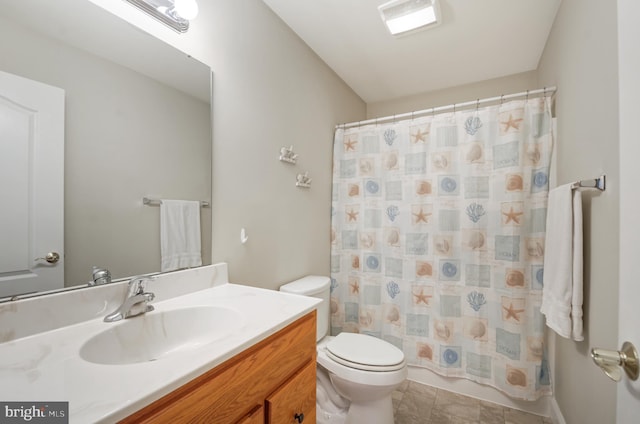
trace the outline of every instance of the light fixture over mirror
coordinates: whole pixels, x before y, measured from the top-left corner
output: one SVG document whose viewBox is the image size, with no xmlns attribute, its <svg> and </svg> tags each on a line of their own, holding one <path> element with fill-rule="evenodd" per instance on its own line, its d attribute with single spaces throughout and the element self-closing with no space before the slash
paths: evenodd
<svg viewBox="0 0 640 424">
<path fill-rule="evenodd" d="M 196 0 L 125 0 L 129 3 L 137 7 L 146 13 L 178 32 L 181 33 L 187 32 L 189 28 L 189 20 L 193 19 L 198 15 L 199 9 Z"/>
</svg>

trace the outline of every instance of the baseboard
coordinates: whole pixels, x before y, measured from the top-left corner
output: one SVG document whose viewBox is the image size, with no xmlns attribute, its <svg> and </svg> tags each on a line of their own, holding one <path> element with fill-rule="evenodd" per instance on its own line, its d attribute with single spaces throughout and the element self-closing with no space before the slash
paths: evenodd
<svg viewBox="0 0 640 424">
<path fill-rule="evenodd" d="M 551 417 L 553 423 L 556 424 L 567 424 L 560 409 L 555 397 L 554 396 L 551 400 L 551 404 L 550 419 Z"/>
</svg>

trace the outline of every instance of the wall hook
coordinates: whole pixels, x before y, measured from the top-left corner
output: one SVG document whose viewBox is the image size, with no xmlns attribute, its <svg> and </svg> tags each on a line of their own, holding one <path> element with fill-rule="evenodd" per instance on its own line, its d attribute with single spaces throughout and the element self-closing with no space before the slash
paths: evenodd
<svg viewBox="0 0 640 424">
<path fill-rule="evenodd" d="M 248 240 L 248 235 L 247 237 L 245 228 L 241 228 L 240 235 L 240 240 L 241 244 L 245 244 Z"/>
</svg>

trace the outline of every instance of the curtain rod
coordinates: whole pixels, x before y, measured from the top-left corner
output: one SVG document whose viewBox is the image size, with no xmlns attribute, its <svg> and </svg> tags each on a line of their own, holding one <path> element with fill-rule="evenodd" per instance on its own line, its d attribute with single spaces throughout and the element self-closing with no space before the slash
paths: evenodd
<svg viewBox="0 0 640 424">
<path fill-rule="evenodd" d="M 392 120 L 396 120 L 406 118 L 410 118 L 431 113 L 432 114 L 450 109 L 465 108 L 471 106 L 478 106 L 482 104 L 514 99 L 515 98 L 533 96 L 541 94 L 545 95 L 554 93 L 558 89 L 554 86 L 533 90 L 529 90 L 522 92 L 471 101 L 426 109 L 418 111 L 365 120 L 335 125 L 336 129 L 342 128 L 343 129 L 382 122 Z"/>
</svg>

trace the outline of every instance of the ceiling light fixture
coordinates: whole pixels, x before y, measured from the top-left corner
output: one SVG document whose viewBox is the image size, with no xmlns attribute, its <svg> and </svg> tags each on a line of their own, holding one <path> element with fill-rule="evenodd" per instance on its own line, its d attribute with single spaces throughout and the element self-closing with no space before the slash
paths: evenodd
<svg viewBox="0 0 640 424">
<path fill-rule="evenodd" d="M 440 13 L 438 0 L 393 0 L 379 6 L 378 9 L 383 21 L 392 35 L 403 35 L 407 33 L 432 27 L 439 25 L 440 21 Z"/>
<path fill-rule="evenodd" d="M 129 3 L 137 7 L 141 10 L 178 32 L 181 33 L 187 32 L 189 28 L 189 20 L 194 19 L 197 15 L 199 10 L 196 0 L 125 0 Z"/>
</svg>

